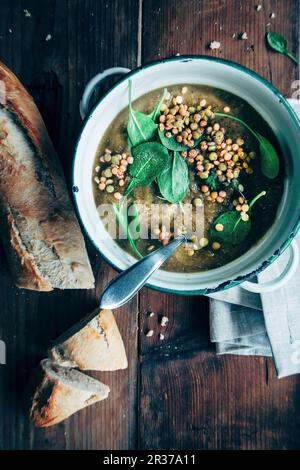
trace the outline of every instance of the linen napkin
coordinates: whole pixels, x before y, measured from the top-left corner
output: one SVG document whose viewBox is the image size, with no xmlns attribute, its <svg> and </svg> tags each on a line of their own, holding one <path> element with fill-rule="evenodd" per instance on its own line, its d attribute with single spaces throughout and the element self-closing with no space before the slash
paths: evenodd
<svg viewBox="0 0 300 470">
<path fill-rule="evenodd" d="M 252 293 L 245 290 L 241 286 L 236 286 L 226 291 L 210 295 L 210 331 L 211 341 L 215 343 L 217 354 L 257 355 L 266 356 L 273 356 L 278 378 L 300 373 L 300 265 L 297 270 L 287 284 L 274 292 L 259 294 Z M 281 256 L 258 276 L 258 282 L 265 282 L 278 276 L 286 266 L 289 254 L 287 249 Z M 288 99 L 291 105 L 300 118 L 300 100 Z M 300 232 L 295 239 L 300 247 Z"/>
<path fill-rule="evenodd" d="M 300 373 L 300 266 L 298 266 L 297 271 L 287 284 L 273 292 L 259 294 L 248 292 L 238 285 L 226 291 L 209 295 L 210 299 L 210 333 L 211 341 L 215 343 L 217 354 L 257 355 L 266 356 L 273 356 L 277 373 L 279 378 L 294 374 Z M 287 249 L 282 255 L 258 276 L 258 282 L 265 282 L 272 279 L 282 272 L 286 265 L 289 257 Z M 300 247 L 300 232 L 295 239 Z"/>
</svg>

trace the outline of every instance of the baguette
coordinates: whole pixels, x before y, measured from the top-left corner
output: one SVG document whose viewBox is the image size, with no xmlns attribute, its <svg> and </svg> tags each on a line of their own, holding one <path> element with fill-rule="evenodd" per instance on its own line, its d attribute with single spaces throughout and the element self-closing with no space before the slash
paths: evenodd
<svg viewBox="0 0 300 470">
<path fill-rule="evenodd" d="M 42 291 L 49 291 L 55 288 L 67 289 L 76 288 L 94 288 L 94 278 L 85 248 L 83 237 L 68 194 L 61 166 L 48 134 L 41 116 L 33 100 L 16 77 L 7 67 L 0 63 L 0 81 L 5 92 L 0 101 L 0 212 L 1 236 L 11 271 L 17 287 Z"/>
<path fill-rule="evenodd" d="M 66 419 L 74 413 L 87 406 L 107 398 L 110 390 L 109 387 L 97 380 L 84 374 L 77 370 L 65 368 L 52 363 L 48 358 L 41 361 L 37 370 L 35 380 L 39 383 L 31 399 L 29 412 L 29 416 L 34 425 L 38 427 L 45 427 L 54 425 Z"/>
<path fill-rule="evenodd" d="M 113 371 L 127 368 L 128 364 L 124 344 L 114 317 L 112 311 L 106 310 L 99 311 L 97 309 L 58 338 L 48 352 L 49 357 L 56 363 L 68 367 L 77 367 L 82 370 Z"/>
</svg>

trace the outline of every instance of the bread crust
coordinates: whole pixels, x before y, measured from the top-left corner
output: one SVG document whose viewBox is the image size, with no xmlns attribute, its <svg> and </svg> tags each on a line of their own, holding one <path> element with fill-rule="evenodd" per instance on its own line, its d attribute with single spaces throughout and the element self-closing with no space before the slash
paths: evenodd
<svg viewBox="0 0 300 470">
<path fill-rule="evenodd" d="M 13 73 L 0 62 L 0 81 L 4 83 L 5 101 L 0 103 L 0 213 L 1 235 L 12 274 L 17 286 L 28 289 L 46 291 L 56 288 L 94 288 L 94 279 L 81 231 L 70 200 L 61 166 L 40 114 L 31 97 Z"/>
<path fill-rule="evenodd" d="M 66 383 L 58 378 L 53 378 L 49 372 L 49 365 L 52 362 L 48 360 L 42 360 L 35 372 L 35 376 L 32 380 L 32 385 L 37 384 L 30 403 L 29 416 L 34 425 L 38 427 L 46 427 L 54 425 L 66 419 L 73 414 L 83 408 L 106 398 L 110 391 L 109 387 L 96 381 L 103 386 L 101 392 L 94 392 L 90 390 L 81 390 L 70 383 Z M 84 373 L 80 375 L 84 378 Z"/>
<path fill-rule="evenodd" d="M 106 310 L 99 311 L 98 307 L 87 317 L 89 321 L 82 327 L 82 322 L 68 330 L 66 333 L 56 340 L 55 344 L 48 352 L 49 357 L 55 362 L 63 366 L 76 367 L 82 370 L 113 371 L 127 368 L 128 364 L 124 344 L 112 311 Z"/>
</svg>

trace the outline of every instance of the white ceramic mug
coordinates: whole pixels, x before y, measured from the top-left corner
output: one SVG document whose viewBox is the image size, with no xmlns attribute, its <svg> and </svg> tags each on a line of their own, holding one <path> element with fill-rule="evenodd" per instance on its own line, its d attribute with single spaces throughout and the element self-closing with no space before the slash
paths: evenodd
<svg viewBox="0 0 300 470">
<path fill-rule="evenodd" d="M 241 283 L 245 289 L 255 292 L 264 292 L 279 288 L 292 276 L 299 263 L 299 254 L 296 242 L 292 240 L 299 228 L 300 198 L 298 187 L 300 179 L 300 122 L 295 112 L 284 97 L 268 82 L 253 72 L 237 64 L 219 59 L 199 56 L 180 56 L 156 62 L 132 71 L 125 68 L 115 68 L 109 69 L 93 78 L 88 84 L 84 92 L 80 107 L 81 116 L 86 119 L 76 147 L 74 163 L 73 188 L 76 203 L 81 220 L 90 238 L 108 262 L 118 270 L 125 270 L 136 260 L 126 252 L 112 239 L 104 239 L 101 235 L 105 229 L 99 217 L 93 197 L 92 184 L 93 165 L 98 145 L 105 131 L 114 119 L 128 104 L 128 79 L 131 78 L 133 85 L 133 100 L 155 89 L 174 85 L 179 83 L 190 84 L 204 84 L 228 91 L 240 97 L 256 108 L 259 113 L 269 124 L 276 136 L 282 149 L 285 165 L 284 193 L 274 223 L 264 236 L 242 256 L 222 267 L 197 273 L 176 273 L 159 270 L 150 279 L 148 286 L 164 291 L 189 295 L 204 294 L 228 288 Z M 280 277 L 265 284 L 256 284 L 245 280 L 256 275 L 276 259 L 288 246 L 290 250 L 289 263 Z M 123 78 L 104 95 L 89 114 L 88 111 L 90 99 L 96 86 L 108 76 L 114 74 L 126 74 Z M 297 99 L 293 105 L 299 105 Z"/>
</svg>

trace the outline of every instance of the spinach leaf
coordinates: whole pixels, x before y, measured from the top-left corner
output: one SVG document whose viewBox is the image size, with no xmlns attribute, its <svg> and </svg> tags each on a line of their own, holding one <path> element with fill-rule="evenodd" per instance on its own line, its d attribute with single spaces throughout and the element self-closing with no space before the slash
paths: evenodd
<svg viewBox="0 0 300 470">
<path fill-rule="evenodd" d="M 159 137 L 162 144 L 168 149 L 174 151 L 182 151 L 187 149 L 187 147 L 183 144 L 179 142 L 177 142 L 175 136 L 168 138 L 165 135 L 165 131 L 158 130 Z"/>
<path fill-rule="evenodd" d="M 132 107 L 132 103 L 131 92 L 132 84 L 130 79 L 129 82 L 129 118 L 127 126 L 128 139 L 128 143 L 130 147 L 134 147 L 142 143 L 149 141 L 154 140 L 157 132 L 157 125 L 155 124 L 150 116 L 138 111 L 134 111 Z"/>
<path fill-rule="evenodd" d="M 251 210 L 253 206 L 257 201 L 257 200 L 266 195 L 266 191 L 262 191 L 262 192 L 255 196 L 250 203 L 248 212 L 249 218 L 248 222 L 242 220 L 240 212 L 233 210 L 221 213 L 220 215 L 215 218 L 209 230 L 209 235 L 212 239 L 216 239 L 230 245 L 235 245 L 243 242 L 248 235 L 250 231 L 251 227 Z M 223 226 L 223 230 L 219 232 L 215 228 L 216 224 L 220 224 Z"/>
<path fill-rule="evenodd" d="M 288 57 L 298 65 L 299 65 L 299 61 L 296 58 L 292 53 L 288 51 L 287 42 L 287 40 L 281 35 L 277 33 L 273 32 L 269 32 L 266 36 L 267 42 L 272 49 Z"/>
<path fill-rule="evenodd" d="M 250 127 L 249 125 L 239 118 L 235 117 L 235 116 L 220 112 L 215 112 L 215 116 L 223 117 L 228 118 L 240 123 L 242 125 L 255 137 L 259 144 L 260 157 L 260 163 L 262 174 L 268 178 L 273 179 L 277 177 L 279 173 L 280 167 L 280 160 L 277 151 L 269 140 Z"/>
<path fill-rule="evenodd" d="M 176 141 L 176 136 L 174 135 L 169 138 L 168 139 L 165 135 L 165 131 L 158 130 L 159 137 L 161 141 L 162 144 L 168 149 L 174 151 L 182 151 L 194 148 L 197 146 L 201 139 L 202 138 L 196 139 L 195 138 L 194 145 L 190 147 L 186 146 L 182 143 Z"/>
<path fill-rule="evenodd" d="M 158 176 L 157 181 L 159 189 L 162 195 L 168 202 L 176 204 L 180 202 L 185 196 L 189 190 L 189 186 L 188 167 L 186 161 L 180 155 L 178 152 L 174 152 L 172 157 L 170 155 L 167 165 L 160 175 Z"/>
<path fill-rule="evenodd" d="M 139 258 L 143 258 L 142 254 L 141 254 L 137 248 L 135 240 L 133 240 L 129 227 L 128 218 L 127 207 L 120 204 L 119 207 L 114 204 L 113 203 L 113 207 L 117 217 L 118 222 L 127 237 L 127 239 L 133 251 Z M 136 213 L 134 217 L 137 222 L 138 219 L 138 213 L 136 210 Z"/>
<path fill-rule="evenodd" d="M 160 109 L 166 97 L 167 93 L 168 92 L 166 88 L 165 88 L 161 97 L 159 101 L 158 102 L 150 115 L 149 115 L 151 119 L 155 122 L 160 115 Z"/>
<path fill-rule="evenodd" d="M 240 213 L 235 210 L 231 210 L 233 211 L 228 211 L 221 214 L 214 220 L 212 225 L 209 230 L 209 235 L 213 240 L 217 240 L 223 242 L 227 244 L 234 245 L 241 243 L 245 239 L 249 233 L 251 228 L 251 224 L 250 219 L 246 222 L 242 222 L 238 225 L 239 229 L 235 228 L 237 224 L 240 219 Z M 215 228 L 216 224 L 222 224 L 224 228 L 221 232 L 217 232 Z"/>
<path fill-rule="evenodd" d="M 270 179 L 274 179 L 278 176 L 280 168 L 280 164 L 278 155 L 274 147 L 269 140 L 264 137 L 256 132 L 259 143 L 259 147 L 261 158 L 261 170 L 263 174 Z"/>
<path fill-rule="evenodd" d="M 167 149 L 163 147 L 163 145 L 157 142 L 147 142 L 137 146 L 132 149 L 134 160 L 129 170 L 130 174 L 132 178 L 124 193 L 124 196 L 128 195 L 135 187 L 147 186 L 151 184 L 157 176 L 158 177 L 165 167 L 168 162 L 169 156 Z"/>
</svg>

